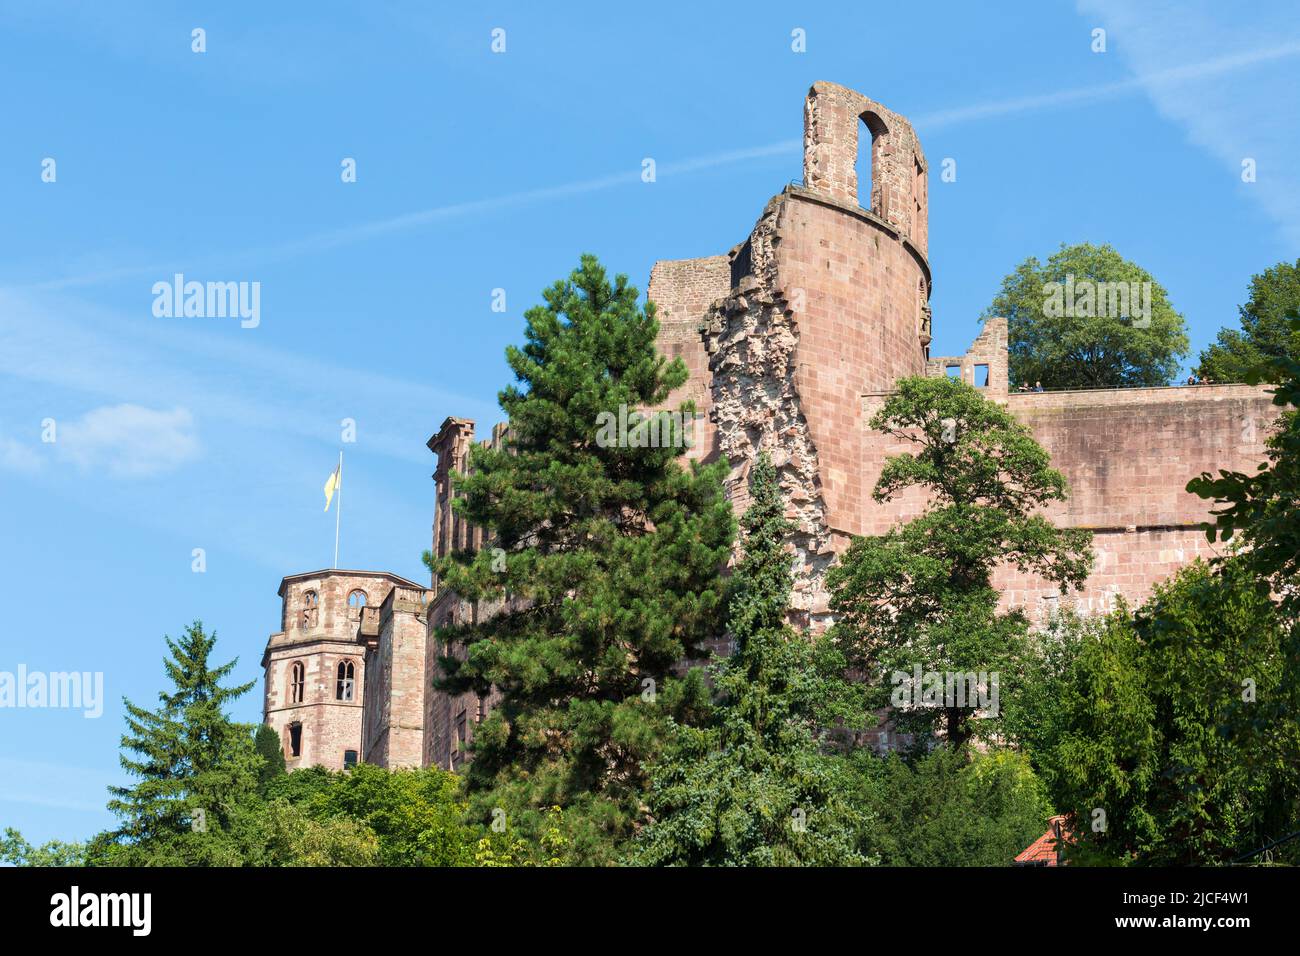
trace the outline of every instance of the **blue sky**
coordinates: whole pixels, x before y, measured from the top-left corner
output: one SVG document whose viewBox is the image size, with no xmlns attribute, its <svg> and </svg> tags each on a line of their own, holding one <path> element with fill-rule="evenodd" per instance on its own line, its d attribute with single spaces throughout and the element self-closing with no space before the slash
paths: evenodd
<svg viewBox="0 0 1300 956">
<path fill-rule="evenodd" d="M 279 578 L 331 564 L 335 520 L 322 512 L 321 486 L 339 454 L 341 419 L 356 419 L 357 441 L 346 446 L 340 564 L 426 578 L 418 556 L 430 540 L 434 460 L 423 444 L 448 414 L 495 422 L 505 345 L 520 338 L 522 312 L 587 250 L 643 287 L 654 260 L 720 254 L 745 237 L 769 196 L 801 175 L 802 98 L 818 78 L 854 87 L 914 120 L 932 167 L 930 234 L 936 354 L 960 354 L 1004 275 L 1031 253 L 1045 259 L 1061 242 L 1109 242 L 1155 275 L 1188 321 L 1195 350 L 1235 319 L 1251 274 L 1300 254 L 1299 13 L 1293 4 L 1252 3 L 1248 17 L 1215 3 L 1082 3 L 745 5 L 744 13 L 673 2 L 610 11 L 600 4 L 502 5 L 467 11 L 425 3 L 0 4 L 0 576 L 7 600 L 0 632 L 0 670 L 103 671 L 107 703 L 99 720 L 72 711 L 0 709 L 0 826 L 17 825 L 32 839 L 83 837 L 109 824 L 103 787 L 116 778 L 123 696 L 151 703 L 161 686 L 162 637 L 201 617 L 245 680 L 257 678 L 264 640 L 279 624 Z M 179 271 L 191 279 L 261 283 L 261 324 L 245 329 L 236 318 L 155 318 L 152 286 Z M 240 719 L 258 718 L 261 683 L 237 708 Z M 938 181 L 942 159 L 956 159 L 957 181 Z M 340 163 L 355 158 L 358 182 L 341 183 Z M 656 159 L 657 182 L 640 181 L 643 158 Z M 1258 181 L 1242 183 L 1242 159 L 1256 159 Z M 191 52 L 193 28 L 206 29 L 207 52 Z M 490 51 L 492 29 L 505 29 L 506 53 Z M 191 571 L 193 548 L 206 549 L 207 572 Z M 793 29 L 806 30 L 807 52 L 791 51 Z M 57 442 L 40 441 L 45 418 L 57 422 Z M 506 313 L 490 310 L 495 288 L 506 289 Z M 1106 29 L 1106 53 L 1092 52 L 1094 28 Z M 56 181 L 42 182 L 44 159 L 55 159 Z"/>
</svg>

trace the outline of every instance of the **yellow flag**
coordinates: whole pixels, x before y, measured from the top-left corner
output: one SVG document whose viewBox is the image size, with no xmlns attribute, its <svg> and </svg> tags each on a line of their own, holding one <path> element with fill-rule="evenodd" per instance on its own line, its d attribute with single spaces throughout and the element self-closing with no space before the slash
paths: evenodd
<svg viewBox="0 0 1300 956">
<path fill-rule="evenodd" d="M 326 502 L 324 510 L 328 511 L 330 507 L 333 496 L 341 481 L 340 465 L 330 475 L 324 487 L 324 491 Z"/>
</svg>

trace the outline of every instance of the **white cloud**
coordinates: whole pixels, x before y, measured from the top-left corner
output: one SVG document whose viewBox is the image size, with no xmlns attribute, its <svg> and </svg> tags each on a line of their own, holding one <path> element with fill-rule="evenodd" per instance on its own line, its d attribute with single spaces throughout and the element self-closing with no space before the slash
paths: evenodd
<svg viewBox="0 0 1300 956">
<path fill-rule="evenodd" d="M 1189 140 L 1221 163 L 1225 176 L 1239 182 L 1243 158 L 1257 161 L 1258 181 L 1239 185 L 1244 199 L 1256 202 L 1276 224 L 1285 242 L 1300 248 L 1300 168 L 1294 158 L 1300 146 L 1300 128 L 1295 121 L 1294 92 L 1299 81 L 1292 54 L 1300 45 L 1300 9 L 1291 4 L 1253 4 L 1243 8 L 1213 2 L 1156 2 L 1133 5 L 1110 0 L 1078 0 L 1080 13 L 1096 17 L 1098 24 L 1108 30 L 1108 48 L 1134 68 L 1137 82 L 1162 116 L 1185 129 Z M 1183 64 L 1214 60 L 1231 65 L 1232 69 L 1181 70 Z"/>
<path fill-rule="evenodd" d="M 55 446 L 61 456 L 88 472 L 104 473 L 117 478 L 147 477 L 173 470 L 198 457 L 199 443 L 194 431 L 193 417 L 187 409 L 179 407 L 169 411 L 159 411 L 132 404 L 121 404 L 93 409 L 78 420 L 59 424 Z"/>
<path fill-rule="evenodd" d="M 30 474 L 34 474 L 41 468 L 41 458 L 32 447 L 9 437 L 0 435 L 0 469 Z"/>
</svg>

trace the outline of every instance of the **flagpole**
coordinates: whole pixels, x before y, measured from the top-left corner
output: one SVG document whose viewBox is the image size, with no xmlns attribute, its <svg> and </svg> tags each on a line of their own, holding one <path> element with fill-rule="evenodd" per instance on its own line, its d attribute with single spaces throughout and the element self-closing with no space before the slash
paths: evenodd
<svg viewBox="0 0 1300 956">
<path fill-rule="evenodd" d="M 343 456 L 342 450 L 340 450 L 337 493 L 338 495 L 338 502 L 336 506 L 336 531 L 333 568 L 338 569 L 339 530 L 341 514 L 341 487 Z"/>
</svg>

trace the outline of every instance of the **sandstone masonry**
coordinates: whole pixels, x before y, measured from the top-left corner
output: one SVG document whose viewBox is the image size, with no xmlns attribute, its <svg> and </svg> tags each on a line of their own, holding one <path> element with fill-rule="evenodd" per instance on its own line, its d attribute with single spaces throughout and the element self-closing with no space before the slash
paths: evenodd
<svg viewBox="0 0 1300 956">
<path fill-rule="evenodd" d="M 747 237 L 724 255 L 655 263 L 647 291 L 660 319 L 660 351 L 683 360 L 691 376 L 670 401 L 692 399 L 706 418 L 690 456 L 729 463 L 728 492 L 738 512 L 746 506 L 747 473 L 760 450 L 771 452 L 794 529 L 789 541 L 796 575 L 792 612 L 815 629 L 830 623 L 825 571 L 854 536 L 879 534 L 919 513 L 927 502 L 915 490 L 881 505 L 870 496 L 887 456 L 905 451 L 904 444 L 867 427 L 901 376 L 952 374 L 982 390 L 1028 426 L 1069 482 L 1070 498 L 1047 512 L 1059 525 L 1092 529 L 1098 563 L 1083 589 L 1063 595 L 1055 585 L 1007 567 L 995 578 L 1005 606 L 1021 606 L 1038 623 L 1059 607 L 1105 614 L 1121 596 L 1133 605 L 1184 564 L 1213 552 L 1198 526 L 1208 515 L 1206 503 L 1183 490 L 1190 476 L 1219 467 L 1249 472 L 1266 456 L 1264 443 L 1276 413 L 1266 388 L 1240 385 L 1009 394 L 1006 320 L 988 319 L 969 351 L 960 356 L 931 356 L 927 162 L 908 120 L 852 90 L 818 81 L 804 100 L 804 179 L 770 199 Z M 464 601 L 432 580 L 429 590 L 388 573 L 324 571 L 285 578 L 283 626 L 267 645 L 265 721 L 282 734 L 291 766 L 342 766 L 351 758 L 388 766 L 463 767 L 475 726 L 496 702 L 494 696 L 449 695 L 433 687 L 443 653 L 438 627 L 481 619 L 502 609 Z M 482 534 L 452 512 L 453 477 L 466 471 L 476 423 L 448 417 L 427 445 L 437 458 L 433 554 L 486 546 Z M 339 664 L 351 660 L 356 671 L 351 700 L 343 700 Z M 858 149 L 871 149 L 872 182 L 857 182 Z M 499 446 L 506 436 L 500 424 L 483 443 Z M 295 664 L 303 666 L 302 691 L 295 690 Z M 349 602 L 357 589 L 365 592 L 364 608 Z M 887 726 L 876 743 L 889 746 Z"/>
</svg>

